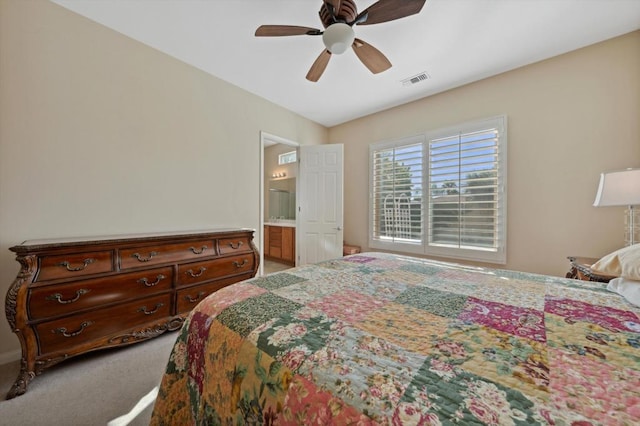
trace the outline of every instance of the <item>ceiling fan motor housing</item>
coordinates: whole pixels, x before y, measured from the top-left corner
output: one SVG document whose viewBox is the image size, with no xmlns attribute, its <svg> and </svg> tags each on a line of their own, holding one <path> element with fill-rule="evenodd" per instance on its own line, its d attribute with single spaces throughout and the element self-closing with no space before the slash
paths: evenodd
<svg viewBox="0 0 640 426">
<path fill-rule="evenodd" d="M 339 2 L 339 6 L 332 14 L 326 2 L 336 4 L 330 0 L 324 1 L 319 12 L 320 18 L 324 28 L 328 28 L 332 24 L 336 22 L 341 22 L 345 23 L 354 21 L 357 16 L 357 8 L 353 0 L 343 0 Z"/>
</svg>

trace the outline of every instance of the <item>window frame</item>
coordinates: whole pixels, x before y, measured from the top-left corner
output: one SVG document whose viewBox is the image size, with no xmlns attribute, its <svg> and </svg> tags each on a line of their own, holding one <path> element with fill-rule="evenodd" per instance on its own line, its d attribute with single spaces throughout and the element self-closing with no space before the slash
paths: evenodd
<svg viewBox="0 0 640 426">
<path fill-rule="evenodd" d="M 425 237 L 424 214 L 424 200 L 421 207 L 422 221 L 422 231 L 420 237 L 420 242 L 411 242 L 385 241 L 374 238 L 374 201 L 375 195 L 373 190 L 374 186 L 374 156 L 376 151 L 387 150 L 405 146 L 420 144 L 422 145 L 422 162 L 424 171 L 425 157 L 424 145 L 426 141 L 424 135 L 416 135 L 396 140 L 377 143 L 370 145 L 369 154 L 369 165 L 370 169 L 369 174 L 369 227 L 368 231 L 369 239 L 369 247 L 386 250 L 391 250 L 409 253 L 420 254 L 424 252 Z M 423 197 L 424 197 L 425 181 L 426 178 L 423 171 L 422 182 Z"/>
<path fill-rule="evenodd" d="M 368 233 L 370 248 L 392 251 L 498 264 L 506 264 L 507 222 L 507 121 L 506 114 L 493 117 L 466 122 L 426 132 L 422 134 L 395 140 L 372 143 L 369 147 L 369 226 Z M 497 234 L 497 246 L 495 250 L 478 248 L 448 247 L 430 243 L 429 228 L 429 204 L 431 197 L 431 186 L 429 178 L 429 144 L 433 140 L 471 133 L 494 128 L 498 131 L 496 168 L 498 175 L 497 189 L 499 218 L 494 230 Z M 408 243 L 385 241 L 375 237 L 374 232 L 374 153 L 381 150 L 397 148 L 407 145 L 415 144 L 418 139 L 423 145 L 422 181 L 423 199 L 421 208 L 422 220 L 422 234 L 419 243 Z"/>
<path fill-rule="evenodd" d="M 278 165 L 283 165 L 295 163 L 297 160 L 297 150 L 293 150 L 278 155 Z M 282 160 L 284 159 L 288 161 L 286 161 Z"/>
</svg>

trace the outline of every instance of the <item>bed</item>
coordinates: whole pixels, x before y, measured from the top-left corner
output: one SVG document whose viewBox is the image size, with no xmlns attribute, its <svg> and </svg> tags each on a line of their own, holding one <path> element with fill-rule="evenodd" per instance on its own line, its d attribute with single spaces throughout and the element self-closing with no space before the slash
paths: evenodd
<svg viewBox="0 0 640 426">
<path fill-rule="evenodd" d="M 640 424 L 640 309 L 598 283 L 518 272 L 471 267 L 382 253 L 363 253 L 252 279 L 226 287 L 207 297 L 194 309 L 180 331 L 164 374 L 150 423 L 158 425 L 272 424 L 401 425 L 453 424 L 532 425 Z"/>
</svg>

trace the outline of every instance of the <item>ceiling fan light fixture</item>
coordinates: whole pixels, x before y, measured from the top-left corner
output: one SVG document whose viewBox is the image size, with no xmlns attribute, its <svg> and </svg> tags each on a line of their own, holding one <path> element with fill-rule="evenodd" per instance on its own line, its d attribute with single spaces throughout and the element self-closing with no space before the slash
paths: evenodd
<svg viewBox="0 0 640 426">
<path fill-rule="evenodd" d="M 352 45 L 355 39 L 355 34 L 353 28 L 347 24 L 343 23 L 335 23 L 326 28 L 323 34 L 323 41 L 327 50 L 333 54 L 342 54 Z"/>
</svg>

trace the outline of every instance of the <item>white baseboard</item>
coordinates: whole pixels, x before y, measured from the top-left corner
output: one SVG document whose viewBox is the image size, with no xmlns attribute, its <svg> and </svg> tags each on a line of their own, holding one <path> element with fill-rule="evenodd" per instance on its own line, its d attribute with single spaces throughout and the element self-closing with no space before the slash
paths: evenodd
<svg viewBox="0 0 640 426">
<path fill-rule="evenodd" d="M 13 351 L 1 353 L 0 354 L 0 365 L 2 365 L 16 361 L 20 360 L 21 358 L 21 350 L 17 350 Z"/>
</svg>

